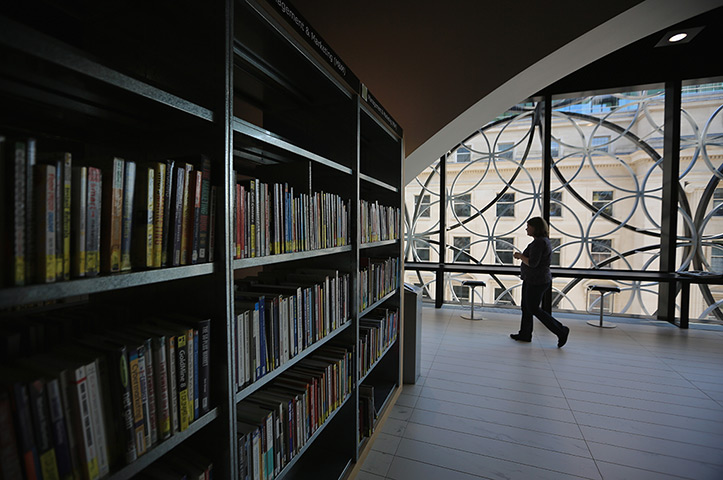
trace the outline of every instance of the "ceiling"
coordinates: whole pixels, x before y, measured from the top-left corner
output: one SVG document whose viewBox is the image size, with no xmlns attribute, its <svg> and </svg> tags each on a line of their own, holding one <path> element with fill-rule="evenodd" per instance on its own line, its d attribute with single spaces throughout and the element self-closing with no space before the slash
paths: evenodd
<svg viewBox="0 0 723 480">
<path fill-rule="evenodd" d="M 452 0 L 445 2 L 425 0 L 293 0 L 293 4 L 404 129 L 406 155 L 405 168 L 407 181 L 479 127 L 508 108 L 601 57 L 683 20 L 722 5 L 719 0 L 610 0 L 594 3 L 566 0 L 543 2 L 536 0 L 514 0 L 490 2 L 477 0 Z"/>
</svg>

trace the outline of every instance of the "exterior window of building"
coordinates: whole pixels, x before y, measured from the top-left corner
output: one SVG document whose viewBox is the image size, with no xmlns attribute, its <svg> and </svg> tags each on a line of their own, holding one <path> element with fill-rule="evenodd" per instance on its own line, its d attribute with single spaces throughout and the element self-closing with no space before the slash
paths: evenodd
<svg viewBox="0 0 723 480">
<path fill-rule="evenodd" d="M 562 217 L 562 191 L 550 192 L 550 217 Z"/>
<path fill-rule="evenodd" d="M 594 265 L 598 265 L 604 261 L 612 256 L 612 239 L 596 239 L 591 241 L 590 252 L 591 250 L 591 258 L 594 264 Z"/>
<path fill-rule="evenodd" d="M 422 195 L 420 203 L 420 195 L 415 195 L 414 200 L 414 204 L 419 206 L 419 213 L 418 217 L 430 218 L 430 195 Z"/>
<path fill-rule="evenodd" d="M 597 313 L 599 312 L 600 304 L 599 305 L 600 292 L 590 291 L 588 295 L 588 312 L 592 312 Z M 603 313 L 611 313 L 613 306 L 613 299 L 614 295 L 609 294 L 604 297 L 603 304 Z"/>
<path fill-rule="evenodd" d="M 496 263 L 507 264 L 513 264 L 514 241 L 514 237 L 504 237 L 498 238 L 495 242 L 495 247 Z"/>
<path fill-rule="evenodd" d="M 494 293 L 495 303 L 497 305 L 513 305 L 513 299 L 510 292 L 503 293 L 507 289 L 499 287 L 495 287 Z"/>
<path fill-rule="evenodd" d="M 469 292 L 470 288 L 466 286 L 462 285 L 453 285 L 453 290 L 458 300 L 469 300 Z"/>
<path fill-rule="evenodd" d="M 420 261 L 430 261 L 430 250 L 429 239 L 426 235 L 423 239 L 419 239 L 415 240 L 415 246 L 416 258 Z"/>
<path fill-rule="evenodd" d="M 551 154 L 552 158 L 559 157 L 560 153 L 560 147 L 559 143 L 553 140 L 551 142 Z"/>
<path fill-rule="evenodd" d="M 596 136 L 592 138 L 591 146 L 594 150 L 594 153 L 609 152 L 610 136 Z"/>
<path fill-rule="evenodd" d="M 504 193 L 498 200 L 496 204 L 496 213 L 498 217 L 514 217 L 514 211 L 515 193 Z"/>
<path fill-rule="evenodd" d="M 453 201 L 454 212 L 457 217 L 469 217 L 471 214 L 471 194 L 463 194 L 455 197 Z"/>
<path fill-rule="evenodd" d="M 459 237 L 454 237 L 453 242 L 453 262 L 464 262 L 468 263 L 472 262 L 472 258 L 470 254 L 470 241 L 471 241 L 469 236 L 463 236 Z"/>
<path fill-rule="evenodd" d="M 551 266 L 560 266 L 560 250 L 559 248 L 561 244 L 561 238 L 550 238 L 551 247 L 552 247 L 551 261 Z"/>
<path fill-rule="evenodd" d="M 498 158 L 512 160 L 514 155 L 514 143 L 498 143 L 497 146 Z"/>
<path fill-rule="evenodd" d="M 719 273 L 723 273 L 723 241 L 719 241 L 714 243 L 711 249 L 711 255 L 710 268 L 712 272 Z"/>
<path fill-rule="evenodd" d="M 713 214 L 715 216 L 723 216 L 723 206 L 720 205 L 723 204 L 723 188 L 716 188 L 714 192 L 713 199 L 713 204 L 712 206 L 714 210 L 718 208 Z"/>
<path fill-rule="evenodd" d="M 613 207 L 611 203 L 614 196 L 613 191 L 593 191 L 593 206 L 596 210 L 611 216 L 613 215 Z"/>
<path fill-rule="evenodd" d="M 470 150 L 464 147 L 459 147 L 456 152 L 456 162 L 459 163 L 467 163 L 471 161 L 471 154 Z"/>
</svg>

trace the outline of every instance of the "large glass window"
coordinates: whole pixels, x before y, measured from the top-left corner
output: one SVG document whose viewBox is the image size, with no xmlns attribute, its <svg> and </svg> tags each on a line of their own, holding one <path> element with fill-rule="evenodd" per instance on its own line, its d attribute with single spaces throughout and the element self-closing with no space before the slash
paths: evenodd
<svg viewBox="0 0 723 480">
<path fill-rule="evenodd" d="M 502 142 L 497 145 L 498 158 L 510 160 L 514 157 L 514 142 Z"/>
<path fill-rule="evenodd" d="M 562 191 L 550 192 L 550 217 L 562 217 Z"/>
<path fill-rule="evenodd" d="M 428 236 L 424 236 L 415 240 L 415 247 L 416 261 L 430 261 L 430 245 Z"/>
<path fill-rule="evenodd" d="M 613 203 L 612 205 L 614 195 L 613 191 L 608 190 L 604 191 L 593 191 L 592 204 L 596 211 L 600 211 L 605 214 L 612 216 L 613 214 Z"/>
<path fill-rule="evenodd" d="M 514 237 L 504 237 L 496 240 L 495 243 L 495 252 L 497 263 L 506 264 L 513 264 L 514 256 L 513 258 L 514 248 Z"/>
<path fill-rule="evenodd" d="M 465 147 L 459 147 L 456 152 L 456 162 L 459 163 L 465 163 L 470 162 L 471 158 L 471 154 L 470 150 Z"/>
<path fill-rule="evenodd" d="M 591 253 L 590 255 L 593 263 L 593 267 L 600 267 L 600 264 L 606 260 L 612 257 L 612 239 L 596 239 L 591 241 Z"/>
<path fill-rule="evenodd" d="M 453 199 L 455 216 L 459 217 L 469 217 L 471 214 L 471 194 L 463 194 L 457 196 Z"/>
<path fill-rule="evenodd" d="M 610 149 L 610 144 L 611 136 L 594 136 L 591 142 L 591 146 L 593 150 L 593 154 L 607 153 Z"/>
<path fill-rule="evenodd" d="M 466 236 L 462 237 L 454 237 L 453 242 L 454 247 L 453 250 L 453 262 L 472 262 L 472 258 L 470 254 L 470 237 Z"/>
<path fill-rule="evenodd" d="M 515 204 L 514 206 L 515 198 L 515 193 L 506 193 L 501 195 L 500 199 L 497 202 L 496 207 L 497 217 L 515 217 Z"/>
<path fill-rule="evenodd" d="M 418 207 L 418 217 L 423 218 L 430 218 L 430 195 L 414 195 L 414 202 Z"/>
<path fill-rule="evenodd" d="M 551 261 L 550 259 L 551 266 L 560 266 L 560 252 L 561 238 L 550 238 L 551 248 L 552 246 Z"/>
<path fill-rule="evenodd" d="M 497 305 L 513 305 L 514 303 L 511 293 L 505 288 L 495 287 L 494 292 L 494 303 Z"/>
</svg>

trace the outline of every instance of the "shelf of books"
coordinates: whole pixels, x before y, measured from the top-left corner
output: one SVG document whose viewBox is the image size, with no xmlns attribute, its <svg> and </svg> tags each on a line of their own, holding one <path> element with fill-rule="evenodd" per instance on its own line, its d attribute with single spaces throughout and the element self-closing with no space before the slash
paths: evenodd
<svg viewBox="0 0 723 480">
<path fill-rule="evenodd" d="M 290 3 L 267 0 L 246 0 L 164 6 L 67 5 L 29 0 L 0 6 L 0 433 L 1 478 L 126 478 L 337 479 L 351 475 L 368 444 L 360 444 L 361 419 L 394 401 L 401 379 L 402 137 L 401 128 Z"/>
</svg>

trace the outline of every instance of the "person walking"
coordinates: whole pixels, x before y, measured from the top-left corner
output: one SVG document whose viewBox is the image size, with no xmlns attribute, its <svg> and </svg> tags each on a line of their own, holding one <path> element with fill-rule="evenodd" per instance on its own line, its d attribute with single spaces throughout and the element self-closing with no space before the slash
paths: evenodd
<svg viewBox="0 0 723 480">
<path fill-rule="evenodd" d="M 521 305 L 522 313 L 520 329 L 518 333 L 509 335 L 512 339 L 522 342 L 531 342 L 533 327 L 533 315 L 537 317 L 548 329 L 558 337 L 558 349 L 566 344 L 570 330 L 540 307 L 543 296 L 551 287 L 552 279 L 550 268 L 551 248 L 548 225 L 542 217 L 534 217 L 527 221 L 526 233 L 534 239 L 522 253 L 514 252 L 514 258 L 521 261 L 522 294 Z"/>
</svg>

